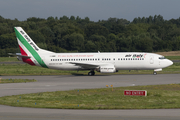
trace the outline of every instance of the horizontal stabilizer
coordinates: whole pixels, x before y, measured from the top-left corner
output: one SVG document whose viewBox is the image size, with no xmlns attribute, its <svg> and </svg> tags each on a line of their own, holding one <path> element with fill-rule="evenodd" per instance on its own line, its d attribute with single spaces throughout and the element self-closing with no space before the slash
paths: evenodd
<svg viewBox="0 0 180 120">
<path fill-rule="evenodd" d="M 26 56 L 20 54 L 22 53 L 15 53 L 17 54 L 9 53 L 8 52 L 9 55 L 16 56 L 24 58 L 31 58 L 30 56 Z"/>
</svg>

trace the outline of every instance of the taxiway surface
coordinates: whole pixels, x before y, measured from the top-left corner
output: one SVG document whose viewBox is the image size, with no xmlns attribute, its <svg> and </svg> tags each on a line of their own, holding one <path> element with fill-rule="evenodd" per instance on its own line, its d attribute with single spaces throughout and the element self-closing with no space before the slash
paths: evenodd
<svg viewBox="0 0 180 120">
<path fill-rule="evenodd" d="M 33 93 L 51 91 L 57 91 L 77 89 L 105 88 L 107 84 L 108 85 L 112 85 L 115 87 L 125 86 L 144 85 L 167 84 L 176 83 L 180 83 L 180 74 L 160 74 L 156 75 L 114 75 L 80 76 L 70 75 L 64 76 L 66 75 L 52 76 L 0 76 L 0 78 L 7 79 L 13 79 L 17 78 L 24 79 L 36 79 L 38 82 L 28 83 L 20 83 L 4 84 L 0 84 L 0 96 L 15 95 L 29 93 Z M 10 119 L 17 120 L 49 120 L 49 119 L 53 120 L 60 119 L 70 120 L 81 119 L 79 120 L 88 119 L 95 119 L 99 120 L 104 119 L 104 120 L 108 119 L 129 120 L 155 120 L 153 119 L 162 120 L 167 120 L 171 119 L 178 120 L 180 119 L 180 109 L 166 109 L 138 110 L 74 110 L 52 109 L 45 109 L 29 108 L 13 107 L 0 105 L 0 119 L 3 120 L 12 120 Z"/>
</svg>

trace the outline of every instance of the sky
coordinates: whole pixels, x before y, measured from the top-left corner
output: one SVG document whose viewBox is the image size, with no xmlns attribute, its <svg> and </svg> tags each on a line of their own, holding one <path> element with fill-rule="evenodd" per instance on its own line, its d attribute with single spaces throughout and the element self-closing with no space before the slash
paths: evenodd
<svg viewBox="0 0 180 120">
<path fill-rule="evenodd" d="M 77 17 L 78 16 L 83 19 L 86 17 L 89 17 L 91 21 L 106 20 L 111 17 L 112 18 L 126 19 L 130 21 L 137 17 L 147 17 L 157 15 L 162 15 L 165 20 L 176 19 L 180 17 L 180 0 L 0 0 L 0 16 L 1 16 L 7 19 L 14 19 L 16 18 L 21 21 L 27 20 L 27 18 L 34 17 L 47 19 L 49 17 L 57 17 L 59 18 L 65 15 L 66 16 L 68 17 L 73 16 Z"/>
</svg>

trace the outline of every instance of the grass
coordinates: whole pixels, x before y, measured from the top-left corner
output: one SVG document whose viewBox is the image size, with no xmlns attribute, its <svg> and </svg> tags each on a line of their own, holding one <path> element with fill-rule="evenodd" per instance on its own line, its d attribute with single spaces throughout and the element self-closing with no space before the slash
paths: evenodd
<svg viewBox="0 0 180 120">
<path fill-rule="evenodd" d="M 161 109 L 180 108 L 180 84 L 170 84 L 166 85 L 157 85 L 141 86 L 121 87 L 115 88 L 112 92 L 110 88 L 95 89 L 91 89 L 64 91 L 49 92 L 41 93 L 25 94 L 21 95 L 17 95 L 2 97 L 0 99 L 0 104 L 5 105 L 15 106 L 22 107 L 48 108 L 61 109 Z M 149 91 L 147 97 L 141 96 L 124 96 L 123 93 L 124 90 L 145 90 Z"/>
<path fill-rule="evenodd" d="M 0 75 L 68 75 L 73 74 L 78 72 L 76 71 L 72 71 L 56 70 L 50 69 L 34 66 L 33 66 L 26 64 L 12 64 L 14 65 L 8 64 L 1 64 L 0 67 Z M 86 71 L 81 71 L 81 75 L 84 72 Z M 87 70 L 86 74 L 88 72 Z"/>
<path fill-rule="evenodd" d="M 86 74 L 90 71 L 72 71 L 60 70 L 56 70 L 44 68 L 35 66 L 31 66 L 27 64 L 0 64 L 0 75 L 73 75 L 88 75 Z M 164 69 L 160 72 L 157 73 L 159 74 L 165 74 L 180 73 L 180 63 L 174 63 L 173 65 Z M 121 70 L 118 72 L 112 74 L 152 74 L 153 72 L 153 70 L 131 70 L 129 73 L 129 70 Z M 96 76 L 97 75 L 102 73 L 96 72 Z"/>
<path fill-rule="evenodd" d="M 48 69 L 35 66 L 31 66 L 27 64 L 23 64 L 15 65 L 17 64 L 12 65 L 8 64 L 4 64 L 6 65 L 0 65 L 0 75 L 73 75 L 88 75 L 86 74 L 90 71 L 78 71 L 80 72 L 74 71 L 57 70 Z M 180 73 L 180 65 L 177 63 L 175 63 L 175 64 L 167 68 L 163 69 L 163 71 L 157 73 L 159 74 L 176 73 Z M 121 70 L 118 72 L 113 74 L 152 74 L 153 70 L 131 70 L 130 72 L 127 70 Z M 96 72 L 96 76 L 97 75 L 102 73 Z"/>
<path fill-rule="evenodd" d="M 21 62 L 16 58 L 18 57 L 0 57 L 0 62 L 19 62 L 17 61 Z"/>
<path fill-rule="evenodd" d="M 164 56 L 168 59 L 173 60 L 180 60 L 180 56 Z"/>
<path fill-rule="evenodd" d="M 36 80 L 32 79 L 33 80 L 25 79 L 1 79 L 0 77 L 0 84 L 9 83 L 21 83 L 32 82 L 36 82 Z"/>
</svg>

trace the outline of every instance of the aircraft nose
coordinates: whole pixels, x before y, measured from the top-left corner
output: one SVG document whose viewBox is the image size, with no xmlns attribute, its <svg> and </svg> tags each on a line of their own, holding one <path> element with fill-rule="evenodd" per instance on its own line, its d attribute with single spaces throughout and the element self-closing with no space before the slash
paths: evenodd
<svg viewBox="0 0 180 120">
<path fill-rule="evenodd" d="M 169 61 L 168 64 L 169 62 L 169 66 L 173 65 L 173 62 L 171 60 L 167 60 Z"/>
<path fill-rule="evenodd" d="M 163 68 L 171 66 L 173 63 L 171 60 L 167 59 L 165 60 L 160 62 L 160 63 L 162 67 Z"/>
</svg>

